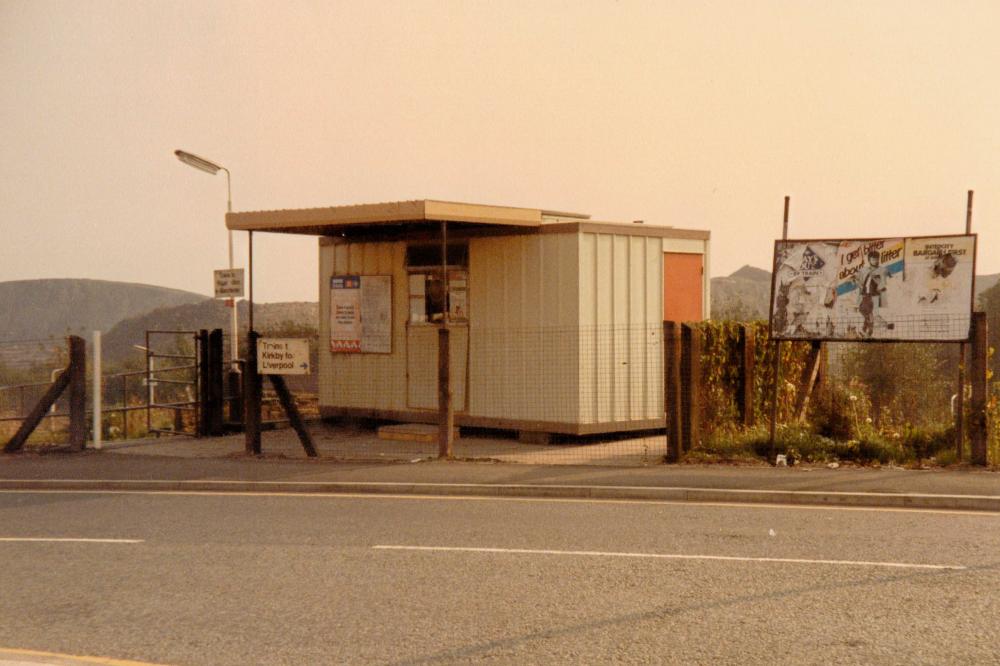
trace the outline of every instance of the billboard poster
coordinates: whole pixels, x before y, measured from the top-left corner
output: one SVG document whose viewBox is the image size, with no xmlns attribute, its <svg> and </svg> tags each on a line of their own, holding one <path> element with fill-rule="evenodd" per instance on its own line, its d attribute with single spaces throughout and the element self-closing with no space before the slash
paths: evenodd
<svg viewBox="0 0 1000 666">
<path fill-rule="evenodd" d="M 771 334 L 775 339 L 809 340 L 959 341 L 968 339 L 972 307 L 976 235 L 838 240 L 785 240 L 776 242 L 770 313 Z"/>
<path fill-rule="evenodd" d="M 340 275 L 332 277 L 330 283 L 330 348 L 332 352 L 377 353 L 391 353 L 392 318 L 391 276 Z"/>
</svg>

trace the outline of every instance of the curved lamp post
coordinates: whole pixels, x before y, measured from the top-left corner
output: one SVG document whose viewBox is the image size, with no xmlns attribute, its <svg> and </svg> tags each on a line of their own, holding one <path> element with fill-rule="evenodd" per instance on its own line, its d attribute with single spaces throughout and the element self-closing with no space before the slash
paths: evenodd
<svg viewBox="0 0 1000 666">
<path fill-rule="evenodd" d="M 174 154 L 181 162 L 205 172 L 214 175 L 221 171 L 225 171 L 227 182 L 227 212 L 232 212 L 231 195 L 231 186 L 230 173 L 228 169 L 211 161 L 188 152 L 175 149 Z M 238 326 L 237 309 L 235 299 L 230 299 L 232 303 L 231 324 L 231 358 L 235 368 L 238 357 Z M 231 229 L 227 229 L 228 233 L 228 268 L 233 269 L 233 237 Z"/>
</svg>

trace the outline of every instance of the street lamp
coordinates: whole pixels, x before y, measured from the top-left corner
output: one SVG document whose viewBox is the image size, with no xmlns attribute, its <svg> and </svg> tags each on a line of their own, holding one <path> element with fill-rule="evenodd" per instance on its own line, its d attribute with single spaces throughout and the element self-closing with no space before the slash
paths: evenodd
<svg viewBox="0 0 1000 666">
<path fill-rule="evenodd" d="M 225 172 L 227 180 L 227 212 L 232 213 L 231 194 L 231 186 L 230 173 L 228 169 L 213 162 L 188 152 L 175 149 L 174 154 L 183 163 L 213 175 L 217 174 L 220 170 Z M 238 328 L 237 309 L 235 299 L 230 299 L 232 307 L 231 320 L 231 358 L 235 368 L 238 358 Z M 229 268 L 233 269 L 233 237 L 231 229 L 227 229 L 228 233 L 228 256 Z"/>
</svg>

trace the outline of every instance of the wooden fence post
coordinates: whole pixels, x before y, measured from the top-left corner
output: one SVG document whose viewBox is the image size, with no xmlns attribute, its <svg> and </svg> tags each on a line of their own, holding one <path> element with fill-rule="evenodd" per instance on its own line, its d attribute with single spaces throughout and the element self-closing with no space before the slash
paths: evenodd
<svg viewBox="0 0 1000 666">
<path fill-rule="evenodd" d="M 680 369 L 681 347 L 681 333 L 679 324 L 672 321 L 665 321 L 663 325 L 664 359 L 665 412 L 667 424 L 667 462 L 678 462 L 682 455 L 681 392 L 681 376 Z"/>
<path fill-rule="evenodd" d="M 303 420 L 292 395 L 282 375 L 272 374 L 268 376 L 283 408 L 299 438 L 302 445 L 308 457 L 317 457 L 318 453 Z"/>
<path fill-rule="evenodd" d="M 249 455 L 260 455 L 262 451 L 261 444 L 261 386 L 260 377 L 257 371 L 257 342 L 258 334 L 251 330 L 248 335 L 247 355 L 244 376 L 244 406 L 245 452 Z"/>
<path fill-rule="evenodd" d="M 752 427 L 754 423 L 754 391 L 755 369 L 755 338 L 754 329 L 745 324 L 740 324 L 737 342 L 737 352 L 740 365 L 739 382 L 737 389 L 737 401 L 741 422 L 744 427 Z"/>
<path fill-rule="evenodd" d="M 776 459 L 775 442 L 780 398 L 782 341 L 771 338 L 769 341 L 774 351 L 774 357 L 772 361 L 772 377 L 771 396 L 770 414 L 769 433 L 769 447 L 768 458 L 770 463 L 775 464 Z"/>
<path fill-rule="evenodd" d="M 988 422 L 986 412 L 988 343 L 988 330 L 985 312 L 974 312 L 971 329 L 971 351 L 970 378 L 972 389 L 968 427 L 970 443 L 971 463 L 978 465 L 987 465 Z"/>
<path fill-rule="evenodd" d="M 438 329 L 438 392 L 439 414 L 439 458 L 452 458 L 453 450 L 454 414 L 452 400 L 452 392 L 450 378 L 450 331 L 445 324 Z"/>
<path fill-rule="evenodd" d="M 681 440 L 684 452 L 691 450 L 700 443 L 700 426 L 699 422 L 700 402 L 701 348 L 701 330 L 695 325 L 684 323 L 682 327 L 681 384 L 682 434 Z"/>
<path fill-rule="evenodd" d="M 68 368 L 61 372 L 40 400 L 24 418 L 21 425 L 16 433 L 7 443 L 3 449 L 5 453 L 11 453 L 20 450 L 30 435 L 40 423 L 50 408 L 69 385 L 70 373 Z"/>
<path fill-rule="evenodd" d="M 86 355 L 85 342 L 82 338 L 75 336 L 69 336 L 70 363 L 69 368 L 69 413 L 70 417 L 69 436 L 70 447 L 75 450 L 82 450 L 85 445 L 87 430 L 86 405 Z"/>
<path fill-rule="evenodd" d="M 799 383 L 795 409 L 796 418 L 800 422 L 804 421 L 807 413 L 809 402 L 815 386 L 818 380 L 822 361 L 822 341 L 812 341 L 810 351 L 806 363 L 803 368 Z"/>
</svg>

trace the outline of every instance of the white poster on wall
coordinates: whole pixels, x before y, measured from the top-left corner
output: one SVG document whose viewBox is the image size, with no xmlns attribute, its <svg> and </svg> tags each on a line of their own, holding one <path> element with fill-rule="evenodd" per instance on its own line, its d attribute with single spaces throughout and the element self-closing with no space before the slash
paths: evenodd
<svg viewBox="0 0 1000 666">
<path fill-rule="evenodd" d="M 775 247 L 773 286 L 771 297 L 771 334 L 777 339 L 822 340 L 899 340 L 957 341 L 968 339 L 971 318 L 976 235 L 957 236 L 807 241 L 797 240 L 777 241 Z"/>
<path fill-rule="evenodd" d="M 391 276 L 361 276 L 360 299 L 361 321 L 361 351 L 367 353 L 391 353 L 392 329 L 392 305 L 391 288 L 392 280 Z"/>
<path fill-rule="evenodd" d="M 332 277 L 330 284 L 330 348 L 332 352 L 376 353 L 391 353 L 392 325 L 392 299 L 391 276 L 340 275 Z"/>
</svg>

